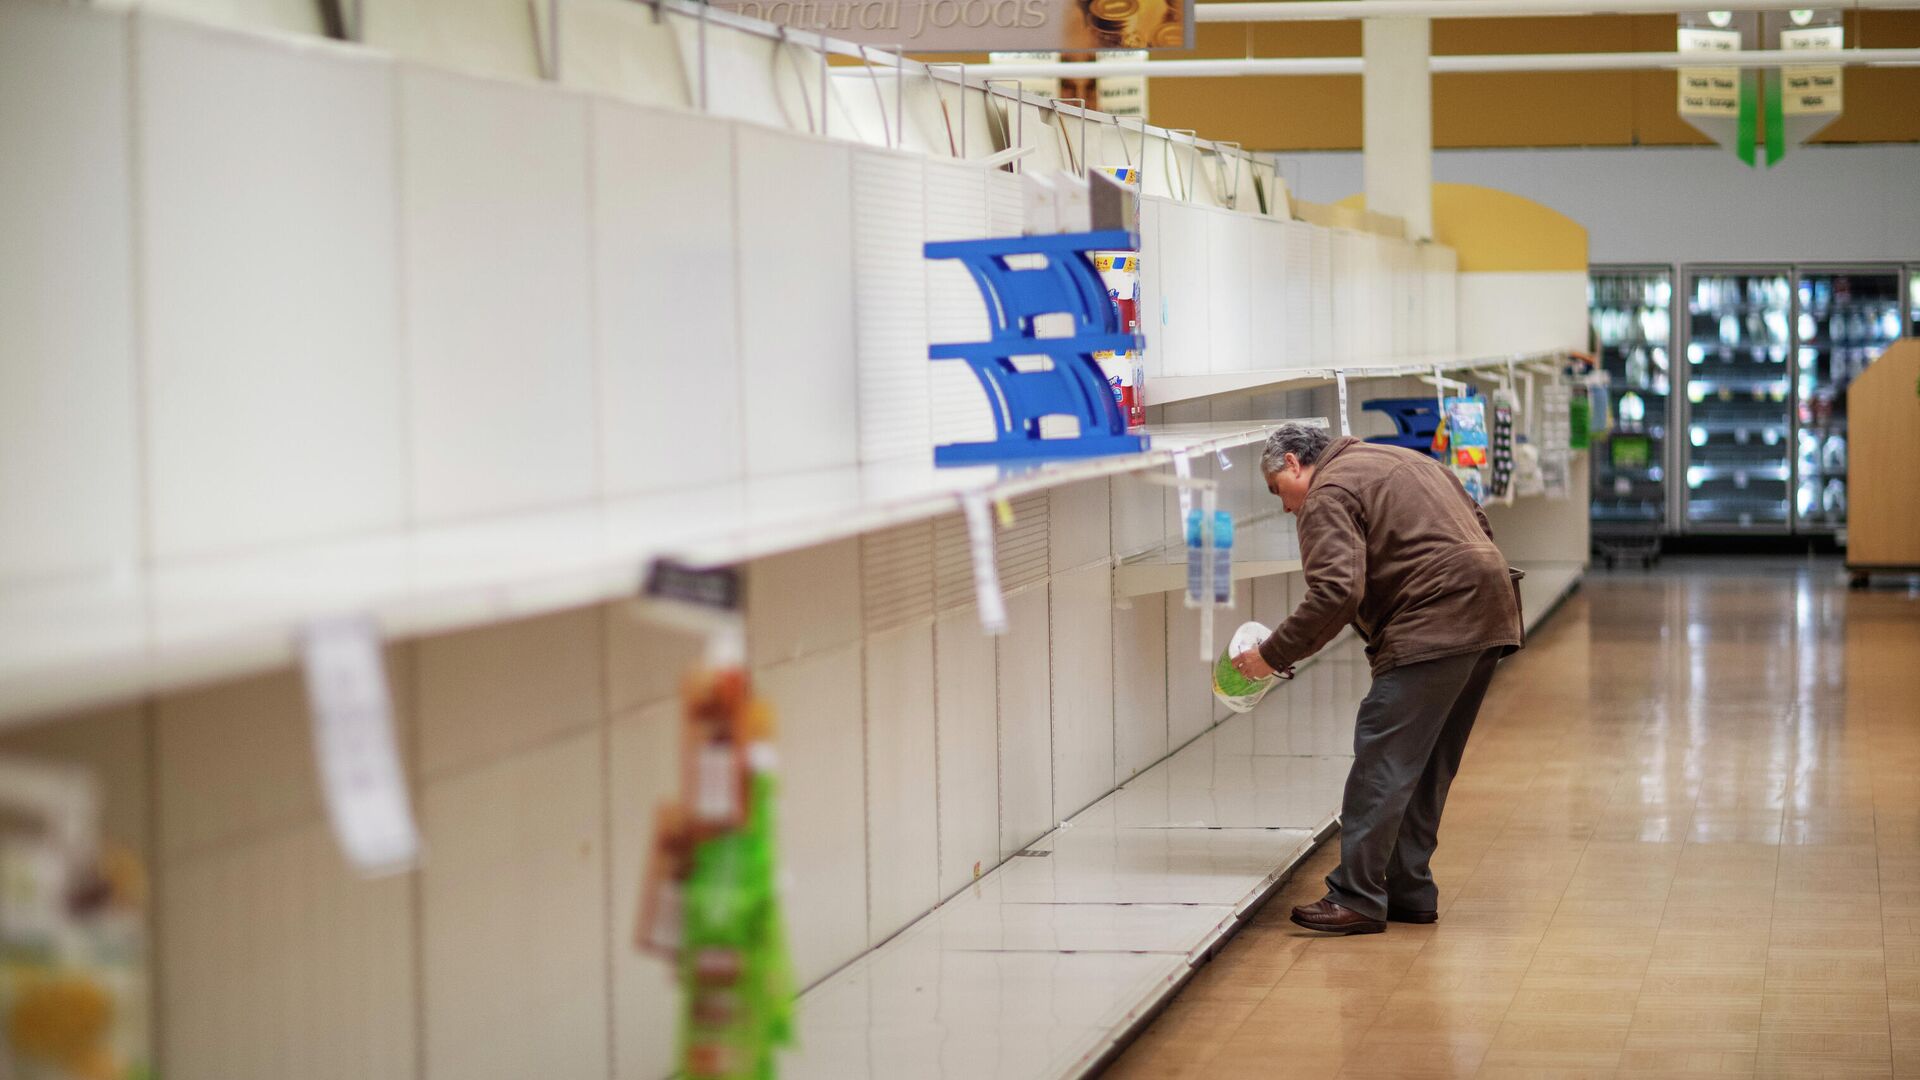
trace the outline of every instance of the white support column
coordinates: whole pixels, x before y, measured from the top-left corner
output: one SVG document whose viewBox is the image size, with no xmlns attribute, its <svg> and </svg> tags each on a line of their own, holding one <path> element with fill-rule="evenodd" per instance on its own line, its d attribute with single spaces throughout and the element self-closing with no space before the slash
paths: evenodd
<svg viewBox="0 0 1920 1080">
<path fill-rule="evenodd" d="M 1429 19 L 1394 17 L 1363 20 L 1363 99 L 1365 196 L 1369 210 L 1404 217 L 1412 240 L 1432 237 L 1432 124 Z"/>
</svg>

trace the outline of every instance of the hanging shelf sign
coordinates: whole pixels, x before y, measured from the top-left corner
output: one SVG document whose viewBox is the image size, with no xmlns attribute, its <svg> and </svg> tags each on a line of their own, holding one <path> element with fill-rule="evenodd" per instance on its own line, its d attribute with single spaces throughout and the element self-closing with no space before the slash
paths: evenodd
<svg viewBox="0 0 1920 1080">
<path fill-rule="evenodd" d="M 775 24 L 862 44 L 914 52 L 1066 51 L 1188 49 L 1195 39 L 1193 0 L 713 0 L 711 6 Z"/>
<path fill-rule="evenodd" d="M 1024 462 L 1130 453 L 1146 449 L 1149 438 L 1131 433 L 1095 353 L 1121 353 L 1142 347 L 1138 336 L 1122 331 L 1117 311 L 1092 260 L 1092 251 L 1137 250 L 1138 235 L 1122 229 L 1087 232 L 929 243 L 924 247 L 927 259 L 960 261 L 970 272 L 984 299 L 992 335 L 984 342 L 933 344 L 928 351 L 932 360 L 965 360 L 979 381 L 992 411 L 996 435 L 993 441 L 936 446 L 935 463 L 944 466 Z M 1077 422 L 1077 436 L 1042 437 L 1042 420 L 1064 416 Z M 1049 315 L 1070 318 L 1071 334 L 1037 337 L 1036 324 Z"/>
</svg>

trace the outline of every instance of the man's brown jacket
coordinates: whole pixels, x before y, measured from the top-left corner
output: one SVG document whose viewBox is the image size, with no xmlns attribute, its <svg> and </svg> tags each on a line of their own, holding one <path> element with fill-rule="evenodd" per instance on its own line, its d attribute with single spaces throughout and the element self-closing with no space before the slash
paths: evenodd
<svg viewBox="0 0 1920 1080">
<path fill-rule="evenodd" d="M 1297 523 L 1308 594 L 1294 612 L 1259 648 L 1264 659 L 1279 671 L 1319 651 L 1348 623 L 1363 637 L 1376 676 L 1398 666 L 1501 647 L 1510 655 L 1524 643 L 1517 572 L 1494 544 L 1486 517 L 1450 471 L 1428 456 L 1345 436 L 1333 441 L 1320 457 Z"/>
</svg>

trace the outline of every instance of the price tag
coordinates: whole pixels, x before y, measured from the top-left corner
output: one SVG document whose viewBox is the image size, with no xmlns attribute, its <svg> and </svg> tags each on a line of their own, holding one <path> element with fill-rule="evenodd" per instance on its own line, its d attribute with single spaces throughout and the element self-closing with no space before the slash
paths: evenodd
<svg viewBox="0 0 1920 1080">
<path fill-rule="evenodd" d="M 710 668 L 737 667 L 745 662 L 745 630 L 741 613 L 745 594 L 739 570 L 730 567 L 712 568 L 694 567 L 664 557 L 649 564 L 642 587 L 643 606 L 654 620 L 705 636 L 705 661 Z"/>
<path fill-rule="evenodd" d="M 1176 451 L 1172 464 L 1176 476 L 1181 482 L 1176 488 L 1180 512 L 1181 529 L 1185 528 L 1192 509 L 1192 498 L 1191 487 L 1184 481 L 1190 481 L 1192 477 L 1191 461 L 1185 453 Z"/>
<path fill-rule="evenodd" d="M 1343 369 L 1335 370 L 1335 379 L 1337 388 L 1339 417 L 1339 430 L 1341 436 L 1347 436 L 1351 434 L 1347 377 Z"/>
<path fill-rule="evenodd" d="M 986 502 L 978 496 L 967 496 L 963 502 L 970 540 L 977 606 L 982 627 L 986 633 L 997 636 L 1006 632 L 1008 622 L 1004 597 L 998 577 L 994 551 L 993 522 Z"/>
<path fill-rule="evenodd" d="M 301 641 L 305 683 L 322 788 L 335 836 L 350 864 L 367 876 L 382 876 L 413 869 L 420 857 L 420 840 L 411 809 L 395 736 L 391 701 L 377 627 L 368 617 L 344 617 L 317 621 L 307 627 Z"/>
</svg>

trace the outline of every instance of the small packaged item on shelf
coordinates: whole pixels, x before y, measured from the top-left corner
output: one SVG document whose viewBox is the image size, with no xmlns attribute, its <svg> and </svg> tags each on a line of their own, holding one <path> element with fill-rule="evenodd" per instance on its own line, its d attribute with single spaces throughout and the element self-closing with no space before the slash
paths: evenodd
<svg viewBox="0 0 1920 1080">
<path fill-rule="evenodd" d="M 1514 442 L 1514 421 L 1518 406 L 1517 399 L 1511 390 L 1503 387 L 1492 394 L 1489 456 L 1490 474 L 1489 489 L 1492 497 L 1508 502 L 1513 498 L 1512 481 L 1515 465 Z"/>
<path fill-rule="evenodd" d="M 1139 334 L 1138 304 L 1139 300 L 1139 254 L 1134 251 L 1093 252 L 1095 267 L 1119 316 L 1121 331 L 1130 334 Z M 1145 423 L 1143 398 L 1144 377 L 1143 358 L 1136 348 L 1124 352 L 1096 351 L 1094 355 L 1114 393 L 1116 402 L 1127 419 L 1128 427 L 1138 427 Z"/>
<path fill-rule="evenodd" d="M 1517 443 L 1515 449 L 1515 465 L 1513 488 L 1516 497 L 1538 497 L 1545 494 L 1545 483 L 1540 461 L 1539 449 L 1522 437 Z"/>
<path fill-rule="evenodd" d="M 663 816 L 655 848 L 669 853 L 649 866 L 685 875 L 679 879 L 677 955 L 685 1007 L 682 1012 L 681 1070 L 691 1080 L 753 1080 L 774 1075 L 776 1049 L 791 1042 L 793 985 L 780 912 L 773 816 L 777 793 L 771 710 L 750 692 L 744 671 L 727 668 L 689 678 L 684 694 L 687 737 L 683 743 L 702 760 L 687 770 L 702 787 L 681 793 L 697 805 L 689 810 L 693 842 L 683 863 L 673 855 L 673 818 Z M 725 830 L 705 832 L 700 802 L 738 787 L 743 814 Z M 671 941 L 662 904 L 643 930 L 650 940 Z M 723 756 L 706 752 L 716 733 L 723 733 L 735 751 Z M 737 775 L 723 784 L 715 774 L 724 761 Z M 650 879 L 642 895 L 670 895 Z"/>
<path fill-rule="evenodd" d="M 0 761 L 0 853 L 0 1076 L 25 1080 L 142 1080 L 151 1076 L 148 878 L 143 860 L 133 850 L 103 839 L 98 831 L 99 795 L 88 773 L 66 765 L 22 757 Z"/>
<path fill-rule="evenodd" d="M 1483 505 L 1488 501 L 1488 494 L 1484 477 L 1480 468 L 1457 466 L 1452 466 L 1452 471 L 1460 481 L 1463 488 L 1476 504 Z"/>
<path fill-rule="evenodd" d="M 1232 517 L 1227 511 L 1217 510 L 1212 513 L 1210 522 L 1205 511 L 1196 508 L 1188 512 L 1185 534 L 1188 552 L 1188 578 L 1186 601 L 1188 607 L 1201 607 L 1208 603 L 1207 574 L 1211 566 L 1211 604 L 1224 606 L 1233 604 L 1232 553 L 1234 534 Z M 1211 564 L 1207 560 L 1205 546 L 1207 539 L 1206 533 L 1210 533 L 1213 547 Z"/>
<path fill-rule="evenodd" d="M 1490 441 L 1487 428 L 1485 401 L 1478 396 L 1447 397 L 1444 403 L 1452 463 L 1457 467 L 1477 469 L 1488 463 Z"/>
<path fill-rule="evenodd" d="M 777 786 L 772 709 L 754 694 L 744 667 L 740 620 L 741 589 L 736 570 L 700 570 L 662 561 L 650 567 L 645 592 L 655 612 L 707 632 L 707 667 L 689 674 L 682 686 L 681 789 L 678 800 L 658 809 L 641 888 L 634 942 L 636 949 L 673 960 L 684 1004 L 680 1011 L 679 1074 L 691 1080 L 762 1080 L 777 1074 L 776 1051 L 792 1041 L 794 987 L 782 920 L 774 820 Z"/>
<path fill-rule="evenodd" d="M 1213 675 L 1213 691 L 1217 700 L 1236 713 L 1250 712 L 1279 681 L 1293 678 L 1293 671 L 1289 669 L 1263 679 L 1251 679 L 1241 674 L 1232 662 L 1237 656 L 1257 648 L 1272 632 L 1264 625 L 1251 621 L 1241 625 L 1214 664 Z"/>
<path fill-rule="evenodd" d="M 1821 454 L 1822 470 L 1830 476 L 1844 476 L 1847 470 L 1847 449 L 1845 436 L 1836 433 L 1828 436 Z"/>
</svg>

